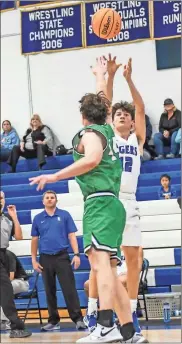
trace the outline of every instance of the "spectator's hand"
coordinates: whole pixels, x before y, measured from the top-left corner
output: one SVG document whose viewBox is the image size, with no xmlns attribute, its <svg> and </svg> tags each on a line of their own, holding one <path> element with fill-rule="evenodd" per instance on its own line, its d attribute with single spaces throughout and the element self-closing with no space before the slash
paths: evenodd
<svg viewBox="0 0 182 344">
<path fill-rule="evenodd" d="M 124 76 L 127 82 L 129 82 L 131 80 L 132 70 L 132 59 L 130 58 L 129 57 L 128 64 L 124 66 L 123 76 Z"/>
<path fill-rule="evenodd" d="M 44 142 L 39 140 L 34 142 L 37 144 L 44 144 Z"/>
<path fill-rule="evenodd" d="M 79 268 L 80 264 L 80 257 L 76 256 L 74 256 L 72 260 L 71 265 L 75 264 L 74 265 L 74 269 L 77 270 Z"/>
<path fill-rule="evenodd" d="M 102 57 L 96 59 L 96 63 L 95 67 L 92 66 L 90 67 L 94 75 L 99 75 L 97 74 L 105 75 L 107 71 L 107 60 L 106 60 Z"/>
<path fill-rule="evenodd" d="M 17 214 L 15 205 L 11 205 L 7 206 L 8 213 L 11 218 L 13 219 L 17 218 Z"/>
<path fill-rule="evenodd" d="M 172 197 L 170 195 L 166 194 L 165 197 L 165 199 L 170 199 Z"/>
<path fill-rule="evenodd" d="M 112 60 L 112 57 L 110 53 L 108 59 L 104 56 L 103 57 L 106 62 L 107 60 L 107 69 L 109 76 L 114 76 L 117 71 L 122 65 L 123 64 L 117 64 L 116 61 L 116 55 Z"/>
<path fill-rule="evenodd" d="M 169 138 L 169 131 L 165 130 L 163 134 L 163 135 L 165 138 Z"/>
<path fill-rule="evenodd" d="M 25 144 L 26 143 L 22 142 L 20 144 L 20 149 L 23 153 L 24 152 L 24 148 Z"/>
<path fill-rule="evenodd" d="M 33 266 L 34 270 L 38 272 L 38 273 L 42 273 L 43 267 L 38 263 L 40 262 L 35 261 L 34 263 L 33 261 Z"/>
</svg>

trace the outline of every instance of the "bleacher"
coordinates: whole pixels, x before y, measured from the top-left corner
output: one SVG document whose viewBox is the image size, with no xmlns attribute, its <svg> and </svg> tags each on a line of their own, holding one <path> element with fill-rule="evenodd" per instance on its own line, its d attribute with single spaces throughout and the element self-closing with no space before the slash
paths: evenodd
<svg viewBox="0 0 182 344">
<path fill-rule="evenodd" d="M 181 260 L 181 243 L 180 210 L 176 200 L 171 200 L 159 201 L 157 192 L 160 186 L 159 182 L 161 174 L 168 172 L 177 191 L 177 196 L 180 196 L 180 159 L 174 159 L 172 160 L 151 161 L 142 164 L 141 173 L 138 186 L 137 197 L 139 204 L 141 216 L 141 224 L 144 255 L 149 261 L 150 266 L 147 278 L 148 280 L 148 293 L 156 293 L 171 292 L 172 285 L 180 285 L 181 270 L 180 266 Z M 31 224 L 35 215 L 43 210 L 42 199 L 42 192 L 37 192 L 35 186 L 30 186 L 27 178 L 43 173 L 52 173 L 59 169 L 69 165 L 72 161 L 72 156 L 64 156 L 47 158 L 47 163 L 44 167 L 43 171 L 35 171 L 38 169 L 36 160 L 19 160 L 16 174 L 1 174 L 1 181 L 2 189 L 5 193 L 6 197 L 6 205 L 12 204 L 16 205 L 19 220 L 22 227 L 24 240 L 20 241 L 11 240 L 9 249 L 11 250 L 19 257 L 25 268 L 31 268 L 31 253 L 30 249 L 31 237 Z M 87 300 L 83 288 L 84 282 L 88 279 L 89 273 L 89 263 L 83 252 L 82 227 L 83 205 L 83 199 L 79 188 L 75 180 L 66 180 L 53 184 L 47 185 L 45 189 L 53 189 L 58 195 L 58 207 L 69 211 L 73 218 L 78 229 L 78 241 L 81 254 L 81 264 L 78 270 L 74 272 L 81 306 L 83 308 L 87 306 Z M 41 275 L 39 275 L 38 284 L 38 291 L 40 299 L 40 305 L 41 309 L 47 309 L 47 305 L 43 283 Z M 58 306 L 62 309 L 66 307 L 62 293 L 59 284 L 57 283 Z M 8 169 L 6 164 L 2 164 L 2 169 L 5 173 Z M 73 253 L 70 247 L 69 252 L 71 258 Z"/>
</svg>

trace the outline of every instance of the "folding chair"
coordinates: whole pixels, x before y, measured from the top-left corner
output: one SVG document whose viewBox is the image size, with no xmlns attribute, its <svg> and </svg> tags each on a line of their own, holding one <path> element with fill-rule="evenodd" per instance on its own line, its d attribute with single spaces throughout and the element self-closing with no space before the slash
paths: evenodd
<svg viewBox="0 0 182 344">
<path fill-rule="evenodd" d="M 141 273 L 140 277 L 139 290 L 138 294 L 143 297 L 144 307 L 140 308 L 145 310 L 145 313 L 146 321 L 148 321 L 148 314 L 146 304 L 146 300 L 145 295 L 148 289 L 147 282 L 147 276 L 149 265 L 149 261 L 145 258 L 144 257 L 143 261 Z"/>
<path fill-rule="evenodd" d="M 15 295 L 15 300 L 25 300 L 25 299 L 29 300 L 27 304 L 25 301 L 21 303 L 17 303 L 19 304 L 17 305 L 26 306 L 24 311 L 19 310 L 19 312 L 25 312 L 24 316 L 22 315 L 19 316 L 22 317 L 24 322 L 26 321 L 28 313 L 29 312 L 33 313 L 38 312 L 40 321 L 40 324 L 42 324 L 42 318 L 41 314 L 39 298 L 38 294 L 37 285 L 39 274 L 40 273 L 31 273 L 27 271 L 26 272 L 28 276 L 28 279 L 30 287 L 30 289 L 26 292 L 20 293 Z M 35 308 L 31 309 L 29 307 L 33 305 L 36 305 L 38 309 Z M 34 302 L 32 302 L 33 299 L 37 300 Z"/>
</svg>

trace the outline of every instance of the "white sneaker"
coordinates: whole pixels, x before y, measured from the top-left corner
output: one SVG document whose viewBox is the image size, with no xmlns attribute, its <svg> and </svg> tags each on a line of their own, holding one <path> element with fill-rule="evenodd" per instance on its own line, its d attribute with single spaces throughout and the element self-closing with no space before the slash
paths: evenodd
<svg viewBox="0 0 182 344">
<path fill-rule="evenodd" d="M 140 333 L 135 333 L 133 337 L 130 339 L 126 341 L 123 341 L 123 343 L 149 343 L 149 341 Z"/>
<path fill-rule="evenodd" d="M 120 332 L 115 325 L 112 327 L 106 327 L 102 326 L 99 324 L 98 323 L 95 329 L 94 329 L 92 333 L 91 333 L 87 336 L 76 341 L 78 343 L 105 343 L 120 342 L 122 339 Z"/>
</svg>

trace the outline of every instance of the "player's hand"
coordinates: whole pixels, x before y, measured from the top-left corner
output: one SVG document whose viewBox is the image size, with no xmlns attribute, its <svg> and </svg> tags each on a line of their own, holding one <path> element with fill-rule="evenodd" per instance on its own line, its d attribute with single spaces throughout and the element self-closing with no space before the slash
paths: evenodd
<svg viewBox="0 0 182 344">
<path fill-rule="evenodd" d="M 7 206 L 8 213 L 11 218 L 13 219 L 17 217 L 16 206 L 14 205 L 11 205 Z"/>
<path fill-rule="evenodd" d="M 34 263 L 32 264 L 35 271 L 38 271 L 36 272 L 41 273 L 43 269 L 43 267 L 38 263 L 40 262 L 34 261 L 36 262 L 32 262 Z"/>
<path fill-rule="evenodd" d="M 116 57 L 117 59 L 116 55 L 113 59 L 111 55 L 112 54 L 109 54 L 108 59 L 104 56 L 102 57 L 106 60 L 104 61 L 107 61 L 107 71 L 109 75 L 110 76 L 114 76 L 117 71 L 122 65 L 123 64 L 117 64 L 116 61 Z"/>
<path fill-rule="evenodd" d="M 169 131 L 165 130 L 163 133 L 163 135 L 165 138 L 169 138 Z"/>
<path fill-rule="evenodd" d="M 165 197 L 165 199 L 170 199 L 170 195 L 168 194 L 166 194 Z"/>
<path fill-rule="evenodd" d="M 37 177 L 29 178 L 30 184 L 31 185 L 33 185 L 38 184 L 37 191 L 42 190 L 47 183 L 51 183 L 56 182 L 56 178 L 54 174 L 52 175 L 42 175 Z"/>
<path fill-rule="evenodd" d="M 128 63 L 127 65 L 124 65 L 124 68 L 123 75 L 128 83 L 131 79 L 132 71 L 132 60 L 133 59 L 129 58 Z"/>
<path fill-rule="evenodd" d="M 107 60 L 106 60 L 102 57 L 96 59 L 96 63 L 95 66 L 92 66 L 90 67 L 94 75 L 96 75 L 100 74 L 105 75 L 107 72 Z"/>
<path fill-rule="evenodd" d="M 71 265 L 75 264 L 74 265 L 74 269 L 77 270 L 79 268 L 80 264 L 80 257 L 76 256 L 74 256 L 72 260 Z"/>
</svg>

